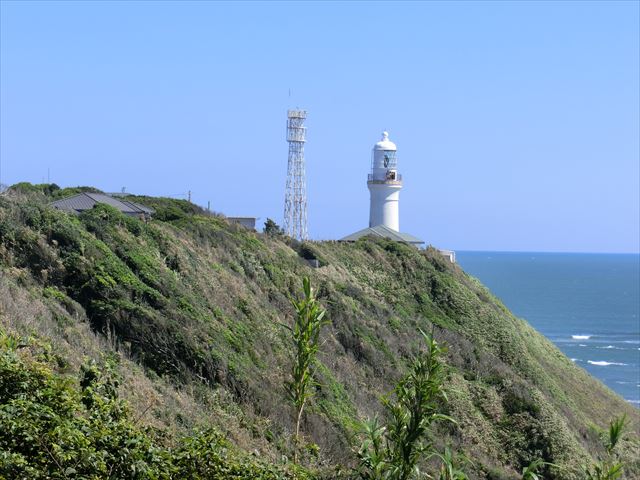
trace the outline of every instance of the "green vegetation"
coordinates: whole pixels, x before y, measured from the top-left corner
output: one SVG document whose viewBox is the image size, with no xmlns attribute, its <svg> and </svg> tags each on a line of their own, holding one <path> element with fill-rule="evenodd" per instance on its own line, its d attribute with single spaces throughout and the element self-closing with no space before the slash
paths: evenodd
<svg viewBox="0 0 640 480">
<path fill-rule="evenodd" d="M 46 206 L 62 189 L 24 184 L 0 198 L 0 324 L 10 338 L 31 338 L 33 346 L 14 349 L 5 342 L 0 348 L 15 359 L 6 372 L 47 372 L 33 380 L 45 390 L 24 384 L 27 392 L 49 391 L 62 424 L 91 432 L 78 441 L 92 441 L 92 406 L 81 401 L 87 390 L 79 384 L 93 364 L 99 366 L 103 383 L 119 394 L 116 400 L 102 386 L 98 396 L 108 410 L 126 409 L 126 416 L 103 418 L 115 437 L 133 435 L 142 447 L 128 456 L 153 471 L 154 459 L 146 445 L 164 452 L 175 466 L 179 444 L 230 455 L 243 465 L 261 457 L 264 468 L 292 472 L 296 423 L 284 383 L 291 378 L 291 337 L 279 324 L 293 325 L 297 314 L 289 300 L 298 293 L 300 278 L 309 277 L 330 321 L 320 332 L 316 366 L 317 383 L 310 388 L 315 400 L 305 407 L 299 433 L 310 447 L 301 449 L 298 463 L 318 478 L 334 478 L 356 466 L 357 426 L 361 418 L 386 418 L 380 400 L 411 372 L 412 363 L 423 347 L 422 329 L 448 349 L 440 355 L 448 401 L 441 400 L 437 411 L 457 421 L 431 423 L 426 440 L 445 457 L 448 446 L 455 464 L 460 454 L 471 460 L 461 468 L 470 479 L 519 479 L 527 466 L 540 458 L 539 476 L 546 479 L 585 480 L 580 467 L 610 459 L 599 438 L 612 417 L 628 416 L 628 433 L 618 440 L 610 461 L 624 463 L 626 478 L 638 478 L 638 412 L 573 363 L 525 322 L 513 316 L 486 288 L 431 249 L 422 251 L 382 239 L 366 239 L 350 244 L 334 242 L 296 242 L 283 236 L 254 233 L 182 200 L 130 197 L 157 210 L 158 216 L 146 223 L 102 205 L 77 217 Z M 438 477 L 443 463 L 435 458 L 418 464 L 421 471 Z M 10 398 L 48 404 L 45 395 L 24 392 Z M 47 426 L 39 438 L 64 446 Z M 27 417 L 15 410 L 9 421 L 28 427 Z M 81 447 L 102 451 L 99 445 Z"/>
<path fill-rule="evenodd" d="M 81 478 L 86 479 L 249 479 L 272 480 L 308 477 L 304 470 L 268 465 L 238 452 L 214 429 L 195 432 L 172 447 L 165 446 L 157 432 L 138 426 L 126 403 L 118 398 L 118 379 L 113 358 L 109 358 L 101 369 L 94 362 L 83 366 L 79 382 L 55 375 L 50 365 L 56 360 L 47 345 L 10 335 L 0 331 L 0 478 L 57 479 Z"/>
<path fill-rule="evenodd" d="M 441 420 L 454 421 L 440 412 L 441 408 L 440 401 L 447 398 L 444 392 L 444 367 L 440 359 L 442 352 L 436 341 L 430 336 L 425 335 L 421 332 L 425 340 L 427 349 L 413 360 L 405 377 L 400 380 L 394 390 L 394 398 L 385 398 L 383 402 L 388 419 L 384 425 L 378 423 L 377 418 L 365 423 L 365 439 L 358 451 L 359 465 L 357 470 L 361 478 L 376 480 L 405 480 L 422 477 L 420 465 L 424 460 L 436 456 L 437 452 L 428 436 L 433 423 Z M 441 471 L 441 478 L 465 478 L 463 473 L 454 468 L 450 450 L 438 456 L 445 461 Z"/>
<path fill-rule="evenodd" d="M 293 344 L 293 351 L 291 379 L 285 383 L 290 398 L 296 410 L 296 420 L 294 454 L 294 462 L 297 463 L 298 459 L 300 428 L 304 407 L 314 394 L 310 389 L 316 385 L 314 368 L 319 347 L 319 337 L 321 328 L 326 322 L 324 318 L 326 311 L 322 309 L 311 286 L 309 278 L 305 277 L 303 281 L 303 290 L 304 298 L 297 300 L 292 298 L 292 303 L 296 313 L 293 328 L 283 324 L 291 333 Z"/>
<path fill-rule="evenodd" d="M 616 451 L 616 447 L 622 438 L 626 420 L 624 416 L 612 421 L 609 426 L 608 437 L 605 443 L 605 455 L 598 460 L 594 465 L 585 468 L 585 475 L 586 480 L 615 480 L 623 476 L 624 465 Z"/>
<path fill-rule="evenodd" d="M 274 221 L 268 217 L 264 224 L 263 232 L 269 236 L 280 236 L 284 235 L 284 230 Z"/>
</svg>

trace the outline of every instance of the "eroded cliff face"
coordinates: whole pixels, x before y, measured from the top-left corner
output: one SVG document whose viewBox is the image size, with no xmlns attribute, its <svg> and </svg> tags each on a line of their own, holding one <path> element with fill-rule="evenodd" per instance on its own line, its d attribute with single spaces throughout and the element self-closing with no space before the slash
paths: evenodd
<svg viewBox="0 0 640 480">
<path fill-rule="evenodd" d="M 510 478 L 537 457 L 565 468 L 555 472 L 552 478 L 579 478 L 570 469 L 598 452 L 598 433 L 613 417 L 627 413 L 637 436 L 638 412 L 573 363 L 525 322 L 514 317 L 484 286 L 431 249 L 423 251 L 389 241 L 368 239 L 353 243 L 322 242 L 301 244 L 281 237 L 254 233 L 182 201 L 138 197 L 133 200 L 156 208 L 155 220 L 144 223 L 102 205 L 77 217 L 46 207 L 47 196 L 33 193 L 0 199 L 0 299 L 4 326 L 46 338 L 67 362 L 67 371 L 76 371 L 84 355 L 97 358 L 105 351 L 118 351 L 125 381 L 121 390 L 145 423 L 167 430 L 169 437 L 197 425 L 216 424 L 237 446 L 274 460 L 290 453 L 293 418 L 283 387 L 290 365 L 290 345 L 284 325 L 291 322 L 293 311 L 288 298 L 299 291 L 302 276 L 309 276 L 332 323 L 323 330 L 316 397 L 303 425 L 306 439 L 319 445 L 319 457 L 309 456 L 310 464 L 351 464 L 358 421 L 381 413 L 380 397 L 390 391 L 421 342 L 418 328 L 431 333 L 448 348 L 448 399 L 442 410 L 458 420 L 433 433 L 438 444 L 463 451 L 474 464 L 467 466 L 473 478 Z M 306 259 L 318 259 L 320 268 L 311 268 Z"/>
</svg>

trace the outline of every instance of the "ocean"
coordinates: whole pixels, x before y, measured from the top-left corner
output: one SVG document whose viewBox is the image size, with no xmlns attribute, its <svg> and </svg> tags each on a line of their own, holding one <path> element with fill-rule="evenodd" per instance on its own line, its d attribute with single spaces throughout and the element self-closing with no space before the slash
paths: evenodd
<svg viewBox="0 0 640 480">
<path fill-rule="evenodd" d="M 456 252 L 457 261 L 466 272 L 478 278 L 516 315 L 527 320 L 531 325 L 557 345 L 569 358 L 631 403 L 640 407 L 640 254 L 590 254 L 499 252 L 463 252 Z"/>
</svg>

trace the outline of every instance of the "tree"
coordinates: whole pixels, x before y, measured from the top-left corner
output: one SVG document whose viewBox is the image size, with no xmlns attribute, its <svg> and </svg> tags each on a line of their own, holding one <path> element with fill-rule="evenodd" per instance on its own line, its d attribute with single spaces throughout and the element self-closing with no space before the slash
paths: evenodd
<svg viewBox="0 0 640 480">
<path fill-rule="evenodd" d="M 284 234 L 283 230 L 276 222 L 269 218 L 265 221 L 263 231 L 267 236 L 280 236 Z"/>
<path fill-rule="evenodd" d="M 317 384 L 314 378 L 314 366 L 319 346 L 319 337 L 322 326 L 327 323 L 324 319 L 326 312 L 320 305 L 311 286 L 309 278 L 305 277 L 303 281 L 303 288 L 304 298 L 298 300 L 294 299 L 290 300 L 296 311 L 293 328 L 283 325 L 289 330 L 291 334 L 294 347 L 291 380 L 286 382 L 287 393 L 295 408 L 296 414 L 296 422 L 294 456 L 294 463 L 297 463 L 299 446 L 300 427 L 303 413 L 305 406 L 313 395 L 312 388 Z"/>
</svg>

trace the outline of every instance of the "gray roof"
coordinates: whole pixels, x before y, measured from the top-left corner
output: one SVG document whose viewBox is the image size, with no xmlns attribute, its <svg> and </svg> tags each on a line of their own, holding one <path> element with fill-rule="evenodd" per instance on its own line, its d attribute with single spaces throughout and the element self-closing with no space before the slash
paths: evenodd
<svg viewBox="0 0 640 480">
<path fill-rule="evenodd" d="M 119 200 L 108 195 L 99 193 L 82 192 L 82 193 L 49 203 L 53 207 L 61 210 L 81 212 L 93 208 L 96 204 L 101 203 L 109 205 L 126 214 L 144 214 L 149 215 L 155 212 L 153 209 L 130 201 Z"/>
<path fill-rule="evenodd" d="M 377 226 L 366 228 L 345 237 L 340 240 L 343 241 L 356 241 L 361 238 L 368 236 L 387 238 L 396 241 L 417 245 L 424 244 L 424 241 L 416 237 L 406 233 L 398 232 L 390 228 L 383 225 L 377 225 Z"/>
</svg>

